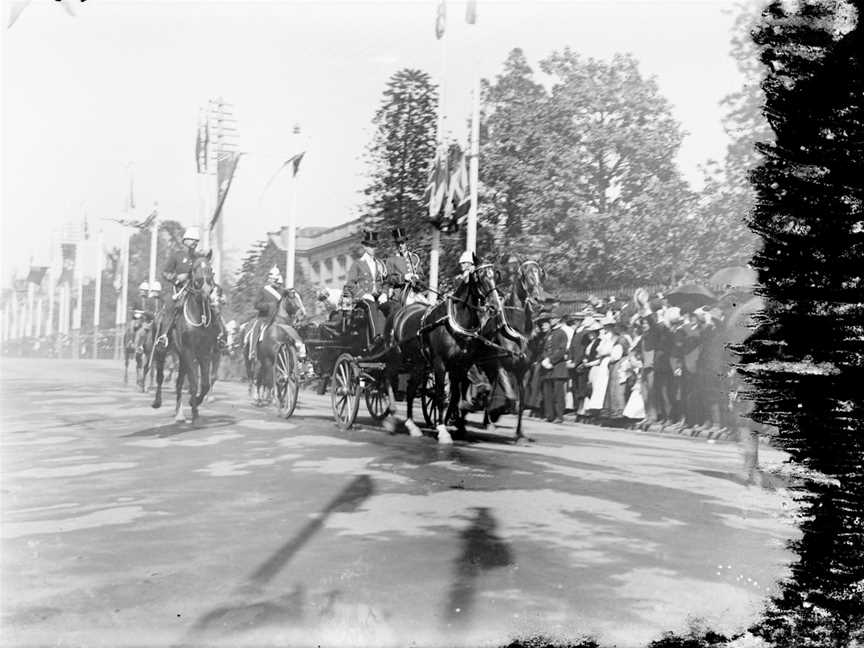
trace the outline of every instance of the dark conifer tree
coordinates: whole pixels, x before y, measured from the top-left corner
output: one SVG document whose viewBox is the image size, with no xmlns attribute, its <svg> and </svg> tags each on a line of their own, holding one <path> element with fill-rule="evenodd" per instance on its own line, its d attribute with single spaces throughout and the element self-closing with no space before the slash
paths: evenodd
<svg viewBox="0 0 864 648">
<path fill-rule="evenodd" d="M 763 249 L 754 256 L 767 305 L 762 326 L 746 345 L 742 360 L 755 400 L 754 420 L 777 426 L 777 443 L 791 454 L 791 460 L 820 476 L 796 491 L 801 507 L 801 538 L 792 545 L 798 557 L 781 592 L 772 602 L 759 632 L 777 647 L 814 647 L 860 645 L 864 638 L 864 327 L 864 90 L 862 6 L 835 0 L 802 0 L 798 2 L 772 2 L 753 36 L 769 71 L 763 85 L 766 98 L 765 111 L 775 135 L 775 142 L 759 144 L 762 161 L 751 177 L 758 196 L 751 226 L 763 239 Z"/>
</svg>

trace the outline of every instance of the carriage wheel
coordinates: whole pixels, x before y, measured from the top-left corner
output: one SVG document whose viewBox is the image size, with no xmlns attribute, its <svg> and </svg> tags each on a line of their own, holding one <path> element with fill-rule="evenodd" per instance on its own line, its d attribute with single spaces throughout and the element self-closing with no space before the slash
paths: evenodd
<svg viewBox="0 0 864 648">
<path fill-rule="evenodd" d="M 358 412 L 360 396 L 359 377 L 359 370 L 356 366 L 353 357 L 348 353 L 340 355 L 337 359 L 333 370 L 331 390 L 331 402 L 335 420 L 338 427 L 343 430 L 349 429 L 353 426 Z"/>
<path fill-rule="evenodd" d="M 439 409 L 435 399 L 435 375 L 433 371 L 428 371 L 425 375 L 424 381 L 420 389 L 420 393 L 421 409 L 427 426 L 433 427 L 437 418 Z M 445 372 L 444 383 L 444 402 L 445 412 L 449 399 L 449 377 Z"/>
<path fill-rule="evenodd" d="M 373 383 L 366 386 L 365 391 L 365 397 L 366 405 L 370 415 L 377 421 L 380 421 L 387 417 L 390 412 L 390 406 L 391 404 L 387 387 L 386 379 L 380 377 Z"/>
<path fill-rule="evenodd" d="M 277 408 L 280 417 L 288 418 L 292 416 L 298 400 L 299 384 L 295 351 L 291 345 L 283 343 L 278 346 L 273 367 L 273 382 L 276 394 Z"/>
</svg>

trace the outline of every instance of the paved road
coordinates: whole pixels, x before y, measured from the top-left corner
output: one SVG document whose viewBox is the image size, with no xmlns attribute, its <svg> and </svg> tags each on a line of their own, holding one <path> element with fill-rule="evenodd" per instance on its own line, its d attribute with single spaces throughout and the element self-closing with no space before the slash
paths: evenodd
<svg viewBox="0 0 864 648">
<path fill-rule="evenodd" d="M 530 634 L 571 639 L 589 635 L 620 646 L 643 644 L 667 630 L 684 630 L 694 617 L 731 633 L 753 620 L 790 557 L 783 545 L 795 532 L 786 494 L 745 487 L 733 478 L 740 460 L 735 445 L 593 427 L 528 422 L 537 443 L 514 447 L 504 435 L 440 448 L 432 438 L 414 439 L 369 427 L 341 434 L 331 422 L 327 399 L 303 391 L 300 406 L 290 422 L 250 405 L 242 385 L 220 383 L 216 401 L 205 405 L 200 427 L 174 424 L 170 408 L 153 411 L 148 397 L 120 384 L 118 367 L 107 361 L 0 360 L 2 444 L 2 629 L 6 646 L 241 645 L 294 645 L 383 646 L 500 643 Z"/>
</svg>

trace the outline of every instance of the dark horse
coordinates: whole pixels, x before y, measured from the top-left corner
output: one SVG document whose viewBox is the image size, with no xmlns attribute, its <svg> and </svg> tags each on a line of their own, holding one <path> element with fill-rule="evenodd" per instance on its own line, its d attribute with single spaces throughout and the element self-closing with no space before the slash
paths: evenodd
<svg viewBox="0 0 864 648">
<path fill-rule="evenodd" d="M 517 424 L 515 433 L 516 441 L 527 438 L 522 432 L 522 422 L 524 406 L 525 377 L 532 361 L 528 356 L 528 343 L 534 330 L 534 318 L 539 310 L 543 292 L 541 283 L 543 271 L 536 261 L 529 260 L 522 263 L 510 291 L 504 298 L 502 308 L 484 323 L 482 335 L 496 346 L 490 345 L 483 349 L 476 363 L 494 386 L 491 406 L 486 412 L 484 419 L 489 430 L 494 431 L 494 423 L 511 402 L 515 402 Z M 504 407 L 498 406 L 496 396 L 499 389 L 504 392 Z M 515 382 L 515 394 L 513 388 Z"/>
<path fill-rule="evenodd" d="M 199 256 L 194 260 L 189 281 L 181 289 L 179 298 L 181 302 L 168 343 L 155 345 L 154 362 L 156 370 L 156 390 L 153 407 L 161 407 L 161 393 L 165 356 L 173 346 L 179 359 L 177 371 L 175 421 L 184 422 L 181 408 L 182 391 L 184 379 L 188 377 L 191 409 L 193 424 L 197 419 L 199 406 L 210 389 L 211 379 L 211 362 L 216 348 L 219 326 L 210 303 L 210 295 L 213 288 L 213 274 L 209 254 Z"/>
<path fill-rule="evenodd" d="M 466 282 L 434 306 L 412 304 L 396 312 L 393 318 L 391 333 L 394 346 L 390 356 L 385 361 L 391 403 L 395 401 L 392 391 L 393 373 L 404 366 L 412 369 L 406 392 L 407 410 L 406 425 L 413 435 L 417 429 L 412 419 L 412 406 L 418 387 L 425 378 L 430 365 L 434 377 L 433 416 L 439 443 L 452 443 L 452 438 L 446 426 L 446 421 L 454 419 L 460 436 L 465 434 L 464 413 L 458 410 L 458 404 L 468 386 L 467 371 L 478 356 L 484 341 L 479 334 L 484 321 L 487 299 L 495 293 L 495 272 L 489 263 L 474 268 Z M 449 398 L 445 393 L 446 378 L 451 384 Z"/>
<path fill-rule="evenodd" d="M 274 384 L 273 368 L 277 350 L 280 344 L 288 343 L 293 345 L 301 358 L 306 356 L 299 336 L 294 328 L 295 320 L 297 316 L 303 317 L 306 312 L 298 292 L 293 289 L 285 289 L 277 306 L 275 314 L 264 326 L 257 338 L 250 340 L 251 344 L 256 344 L 256 356 L 258 369 L 255 376 L 258 404 L 262 403 L 261 395 L 263 391 L 266 396 L 266 404 L 272 400 Z"/>
</svg>

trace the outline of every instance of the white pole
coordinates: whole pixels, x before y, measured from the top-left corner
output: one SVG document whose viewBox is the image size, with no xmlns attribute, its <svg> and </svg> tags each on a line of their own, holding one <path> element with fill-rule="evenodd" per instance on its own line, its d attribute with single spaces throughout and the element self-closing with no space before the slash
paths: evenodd
<svg viewBox="0 0 864 648">
<path fill-rule="evenodd" d="M 34 335 L 37 338 L 41 337 L 42 333 L 43 311 L 43 298 L 40 296 L 37 300 L 36 315 L 35 326 L 36 326 Z"/>
<path fill-rule="evenodd" d="M 296 253 L 296 221 L 297 199 L 297 177 L 290 177 L 290 175 L 293 171 L 289 169 L 289 186 L 290 195 L 287 244 L 286 257 L 286 273 L 285 286 L 288 288 L 294 288 L 294 273 Z"/>
<path fill-rule="evenodd" d="M 480 101 L 479 54 L 479 43 L 475 42 L 475 52 L 477 59 L 475 66 L 473 84 L 472 117 L 471 133 L 470 174 L 469 182 L 470 186 L 470 205 L 466 227 L 466 250 L 472 253 L 476 253 L 476 244 L 478 212 L 479 165 Z M 475 41 L 480 40 L 476 38 L 477 28 L 476 24 L 471 27 L 475 34 Z"/>
<path fill-rule="evenodd" d="M 439 157 L 447 154 L 445 139 L 446 113 L 446 67 L 447 60 L 446 53 L 446 25 L 445 32 L 440 39 L 441 61 L 441 71 L 438 112 L 437 135 L 439 150 Z M 432 290 L 437 291 L 439 280 L 440 232 L 437 227 L 433 226 L 430 253 L 429 278 L 429 285 Z"/>
<path fill-rule="evenodd" d="M 27 301 L 26 308 L 25 331 L 25 336 L 30 337 L 33 335 L 35 315 L 34 311 L 35 303 L 35 286 L 36 285 L 29 281 L 27 283 Z"/>
<path fill-rule="evenodd" d="M 95 292 L 94 301 L 93 330 L 93 358 L 98 359 L 98 347 L 101 303 L 103 255 L 103 231 L 100 229 L 97 239 L 96 248 L 96 261 Z"/>
<path fill-rule="evenodd" d="M 158 242 L 159 219 L 158 210 L 158 203 L 154 203 L 154 207 L 153 210 L 155 214 L 151 227 L 151 237 L 149 277 L 148 280 L 149 284 L 153 284 L 156 279 L 157 250 Z"/>
<path fill-rule="evenodd" d="M 80 359 L 81 331 L 83 304 L 83 266 L 82 243 L 80 240 L 76 246 L 76 261 L 75 265 L 76 279 L 76 303 L 73 315 L 73 359 Z"/>
<path fill-rule="evenodd" d="M 55 287 L 56 279 L 54 270 L 56 261 L 55 254 L 57 250 L 52 237 L 51 252 L 49 266 L 47 273 L 48 287 L 48 313 L 45 332 L 46 336 L 51 336 L 54 331 L 53 327 L 55 292 Z"/>
</svg>

